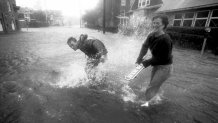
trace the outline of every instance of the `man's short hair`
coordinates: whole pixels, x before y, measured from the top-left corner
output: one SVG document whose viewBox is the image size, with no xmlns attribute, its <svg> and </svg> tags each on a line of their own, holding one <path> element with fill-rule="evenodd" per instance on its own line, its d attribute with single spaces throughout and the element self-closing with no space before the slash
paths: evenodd
<svg viewBox="0 0 218 123">
<path fill-rule="evenodd" d="M 157 15 L 152 18 L 152 22 L 153 21 L 158 18 L 160 18 L 161 19 L 164 26 L 164 29 L 166 29 L 168 24 L 169 24 L 168 17 L 167 15 L 161 14 L 159 15 Z"/>
<path fill-rule="evenodd" d="M 70 44 L 71 44 L 72 41 L 76 43 L 77 42 L 76 38 L 72 37 L 68 38 L 68 39 L 67 43 Z"/>
</svg>

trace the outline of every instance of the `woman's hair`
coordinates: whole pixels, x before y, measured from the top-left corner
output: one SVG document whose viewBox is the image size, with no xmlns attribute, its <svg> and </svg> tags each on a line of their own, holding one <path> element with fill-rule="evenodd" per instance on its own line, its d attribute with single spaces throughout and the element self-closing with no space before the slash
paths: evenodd
<svg viewBox="0 0 218 123">
<path fill-rule="evenodd" d="M 158 18 L 160 18 L 162 21 L 163 26 L 164 24 L 164 29 L 166 29 L 168 24 L 169 24 L 168 17 L 166 15 L 160 14 L 162 15 L 157 15 L 152 18 L 152 22 L 153 21 Z"/>
</svg>

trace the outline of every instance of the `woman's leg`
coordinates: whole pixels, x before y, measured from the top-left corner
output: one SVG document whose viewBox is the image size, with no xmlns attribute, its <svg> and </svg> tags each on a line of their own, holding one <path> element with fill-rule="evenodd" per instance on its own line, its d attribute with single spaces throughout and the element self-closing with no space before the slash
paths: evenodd
<svg viewBox="0 0 218 123">
<path fill-rule="evenodd" d="M 163 83 L 165 81 L 169 78 L 170 75 L 171 65 L 162 65 L 160 66 L 154 66 L 152 70 L 151 79 L 150 84 L 149 84 L 147 89 L 145 93 L 145 100 L 148 101 L 154 97 L 157 93 L 159 91 L 160 87 Z"/>
</svg>

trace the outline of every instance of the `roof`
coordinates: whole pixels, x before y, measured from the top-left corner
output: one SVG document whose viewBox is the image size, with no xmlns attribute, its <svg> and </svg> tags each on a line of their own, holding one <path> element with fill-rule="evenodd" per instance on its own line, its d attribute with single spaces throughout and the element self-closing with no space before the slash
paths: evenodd
<svg viewBox="0 0 218 123">
<path fill-rule="evenodd" d="M 163 4 L 162 7 L 161 7 L 156 11 L 159 12 L 165 12 L 178 11 L 192 9 L 207 7 L 218 6 L 218 0 L 163 0 Z"/>
</svg>

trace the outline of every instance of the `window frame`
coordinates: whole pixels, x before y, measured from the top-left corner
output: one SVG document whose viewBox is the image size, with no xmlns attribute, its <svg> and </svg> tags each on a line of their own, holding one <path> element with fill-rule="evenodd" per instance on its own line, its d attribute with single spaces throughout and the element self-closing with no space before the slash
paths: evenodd
<svg viewBox="0 0 218 123">
<path fill-rule="evenodd" d="M 218 11 L 218 9 L 213 9 L 215 10 L 212 10 L 209 22 L 208 26 L 210 26 L 211 22 L 211 20 L 216 19 L 218 20 L 218 16 L 216 17 L 214 17 L 212 16 L 214 11 Z M 217 27 L 218 27 L 218 26 L 217 25 Z"/>
<path fill-rule="evenodd" d="M 180 25 L 178 26 L 174 26 L 177 27 L 181 27 L 182 22 L 183 18 L 183 13 L 176 13 L 174 16 L 173 23 L 173 27 L 175 22 L 176 21 L 180 21 Z M 179 18 L 175 19 L 175 18 L 177 14 L 181 14 L 181 18 Z"/>
<path fill-rule="evenodd" d="M 181 21 L 180 24 L 179 28 L 180 27 L 188 27 L 190 26 L 184 26 L 184 21 L 188 20 L 192 20 L 192 25 L 190 27 L 198 27 L 194 24 L 196 24 L 196 21 L 201 20 L 206 20 L 205 26 L 204 24 L 202 27 L 210 27 L 211 20 L 216 19 L 218 19 L 218 15 L 217 17 L 212 17 L 213 11 L 218 11 L 218 9 L 213 9 L 215 10 L 204 10 L 191 12 L 181 13 L 175 13 L 174 16 L 173 23 L 172 25 L 174 26 L 175 22 L 176 21 L 180 20 Z M 198 13 L 203 12 L 205 11 L 208 11 L 208 13 L 207 17 L 205 17 L 197 18 Z M 193 18 L 185 18 L 185 14 L 187 13 L 194 13 L 194 14 Z M 177 14 L 181 14 L 181 18 L 179 18 L 175 19 L 175 17 Z M 179 26 L 175 26 L 176 27 L 177 27 Z"/>
<path fill-rule="evenodd" d="M 150 0 L 139 0 L 138 4 L 138 8 L 146 7 L 146 6 L 150 5 Z M 144 2 L 144 6 L 143 4 Z"/>
<path fill-rule="evenodd" d="M 149 5 L 150 5 L 150 0 L 146 0 L 146 6 Z"/>
<path fill-rule="evenodd" d="M 124 18 L 127 16 L 124 16 L 120 18 L 120 22 L 119 25 L 126 26 L 127 26 L 129 22 L 129 18 Z"/>
<path fill-rule="evenodd" d="M 210 10 L 203 10 L 201 11 L 196 11 L 195 21 L 194 22 L 193 27 L 197 27 L 195 25 L 197 20 L 206 20 L 206 22 L 204 26 L 202 27 L 206 27 L 210 16 Z M 197 18 L 198 13 L 201 12 L 205 12 L 203 11 L 208 11 L 208 13 L 207 17 L 202 17 L 204 18 L 200 17 L 202 18 Z"/>
<path fill-rule="evenodd" d="M 195 12 L 185 12 L 187 13 L 183 13 L 182 19 L 182 23 L 181 26 L 186 27 L 193 27 L 193 22 L 195 19 L 194 20 L 195 16 Z M 191 20 L 192 21 L 190 26 L 184 26 L 184 21 L 186 21 L 187 20 Z M 185 15 L 189 13 L 193 13 L 193 17 L 191 18 L 185 18 Z"/>
</svg>

